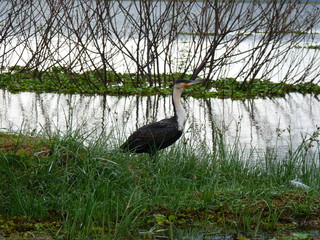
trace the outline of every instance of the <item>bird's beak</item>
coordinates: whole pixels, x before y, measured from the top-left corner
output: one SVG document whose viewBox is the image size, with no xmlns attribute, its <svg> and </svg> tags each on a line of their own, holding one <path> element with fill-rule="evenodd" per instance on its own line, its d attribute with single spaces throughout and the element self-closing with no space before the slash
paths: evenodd
<svg viewBox="0 0 320 240">
<path fill-rule="evenodd" d="M 193 81 L 188 83 L 184 83 L 184 87 L 187 87 L 185 88 L 189 87 L 194 84 L 200 83 L 203 81 L 199 80 L 195 80 Z"/>
</svg>

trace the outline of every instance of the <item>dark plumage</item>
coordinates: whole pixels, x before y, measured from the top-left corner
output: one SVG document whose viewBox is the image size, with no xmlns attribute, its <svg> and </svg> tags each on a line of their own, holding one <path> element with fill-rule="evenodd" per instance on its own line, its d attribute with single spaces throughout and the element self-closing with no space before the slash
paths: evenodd
<svg viewBox="0 0 320 240">
<path fill-rule="evenodd" d="M 152 155 L 158 151 L 171 145 L 175 142 L 181 137 L 185 123 L 186 119 L 184 110 L 182 107 L 180 100 L 183 90 L 193 84 L 200 82 L 200 81 L 183 80 L 179 80 L 174 83 L 173 89 L 172 100 L 174 108 L 174 116 L 170 118 L 161 120 L 157 122 L 146 125 L 138 129 L 130 135 L 126 142 L 120 147 L 123 150 L 132 152 L 137 153 L 148 153 Z"/>
<path fill-rule="evenodd" d="M 160 121 L 146 125 L 140 128 L 130 135 L 128 139 L 121 147 L 122 149 L 137 153 L 146 153 L 153 154 L 157 151 L 167 147 L 171 145 L 179 139 L 182 135 L 182 131 L 177 130 L 178 128 L 178 124 L 176 120 L 176 116 L 168 119 L 164 119 Z"/>
</svg>

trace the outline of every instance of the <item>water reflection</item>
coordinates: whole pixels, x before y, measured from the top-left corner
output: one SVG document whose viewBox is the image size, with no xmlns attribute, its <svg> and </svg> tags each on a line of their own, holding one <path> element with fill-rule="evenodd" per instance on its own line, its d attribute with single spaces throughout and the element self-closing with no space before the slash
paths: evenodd
<svg viewBox="0 0 320 240">
<path fill-rule="evenodd" d="M 190 146 L 196 147 L 205 144 L 208 150 L 214 147 L 213 141 L 216 131 L 223 132 L 227 142 L 231 144 L 238 138 L 242 147 L 247 149 L 256 148 L 258 152 L 276 147 L 286 149 L 291 143 L 294 147 L 301 143 L 302 135 L 311 134 L 320 124 L 320 108 L 319 99 L 311 95 L 291 94 L 284 98 L 247 100 L 239 101 L 228 99 L 203 99 L 185 98 L 183 102 L 188 114 L 188 120 L 185 133 L 181 141 L 191 142 Z M 145 97 L 135 96 L 126 97 L 104 96 L 89 96 L 25 92 L 13 94 L 1 89 L 0 94 L 1 103 L 0 114 L 0 131 L 9 130 L 17 131 L 21 129 L 38 132 L 43 130 L 54 132 L 58 130 L 65 131 L 71 126 L 89 132 L 95 130 L 95 134 L 102 134 L 110 137 L 115 145 L 122 141 L 125 137 L 135 129 L 145 124 L 171 116 L 173 110 L 170 97 L 156 96 Z"/>
</svg>

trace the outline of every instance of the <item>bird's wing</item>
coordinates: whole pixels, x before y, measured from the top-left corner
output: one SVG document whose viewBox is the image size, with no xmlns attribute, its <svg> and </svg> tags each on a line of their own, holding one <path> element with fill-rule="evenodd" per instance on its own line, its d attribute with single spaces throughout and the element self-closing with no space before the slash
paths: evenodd
<svg viewBox="0 0 320 240">
<path fill-rule="evenodd" d="M 178 128 L 177 123 L 169 119 L 163 119 L 163 120 L 144 126 L 135 131 L 122 146 L 121 148 L 126 148 L 132 151 L 139 152 L 150 152 L 156 149 L 158 150 L 166 147 L 172 144 L 181 136 L 182 132 L 177 130 Z"/>
</svg>

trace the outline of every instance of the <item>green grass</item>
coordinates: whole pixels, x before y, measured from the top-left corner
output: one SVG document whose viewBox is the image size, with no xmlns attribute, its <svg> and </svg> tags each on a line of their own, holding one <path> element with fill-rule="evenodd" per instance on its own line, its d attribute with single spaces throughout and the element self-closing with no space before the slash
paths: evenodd
<svg viewBox="0 0 320 240">
<path fill-rule="evenodd" d="M 71 131 L 65 134 L 41 134 L 35 137 L 29 137 L 19 134 L 0 134 L 0 237 L 14 238 L 18 239 L 24 236 L 54 237 L 58 239 L 150 239 L 157 236 L 165 236 L 173 239 L 188 229 L 197 229 L 201 233 L 211 234 L 219 232 L 235 232 L 250 236 L 255 235 L 262 231 L 277 231 L 294 226 L 296 222 L 307 224 L 312 221 L 319 224 L 320 200 L 319 151 L 308 154 L 312 144 L 317 146 L 317 132 L 312 137 L 306 138 L 299 148 L 293 149 L 284 157 L 279 159 L 276 154 L 261 156 L 260 162 L 254 162 L 235 146 L 227 147 L 221 139 L 217 143 L 217 150 L 211 154 L 204 148 L 195 150 L 190 146 L 186 146 L 179 143 L 160 153 L 153 160 L 146 155 L 136 155 L 110 151 L 111 147 L 108 139 L 101 138 L 88 142 L 88 134 L 82 134 L 78 131 Z M 299 175 L 303 182 L 310 186 L 309 190 L 294 187 L 289 182 Z"/>
</svg>

